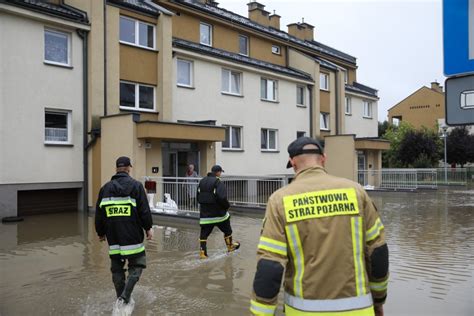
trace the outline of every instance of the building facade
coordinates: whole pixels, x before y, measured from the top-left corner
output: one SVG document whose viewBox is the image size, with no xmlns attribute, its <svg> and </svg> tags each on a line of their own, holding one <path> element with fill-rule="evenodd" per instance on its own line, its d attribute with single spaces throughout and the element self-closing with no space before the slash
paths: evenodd
<svg viewBox="0 0 474 316">
<path fill-rule="evenodd" d="M 84 136 L 83 132 L 84 106 L 84 54 L 84 33 L 90 29 L 86 13 L 70 7 L 54 3 L 21 2 L 17 1 L 0 1 L 0 165 L 0 216 L 26 215 L 52 211 L 69 211 L 83 208 L 84 171 L 83 150 Z"/>
</svg>

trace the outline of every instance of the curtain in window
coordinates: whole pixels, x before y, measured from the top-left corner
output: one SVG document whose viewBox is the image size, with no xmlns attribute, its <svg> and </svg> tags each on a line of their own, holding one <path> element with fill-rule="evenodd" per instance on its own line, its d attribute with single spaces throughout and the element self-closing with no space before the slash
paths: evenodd
<svg viewBox="0 0 474 316">
<path fill-rule="evenodd" d="M 68 35 L 60 33 L 48 31 L 45 31 L 45 60 L 59 63 L 68 64 Z"/>
<path fill-rule="evenodd" d="M 240 73 L 232 73 L 231 80 L 232 80 L 231 85 L 231 92 L 236 94 L 240 94 Z"/>
</svg>

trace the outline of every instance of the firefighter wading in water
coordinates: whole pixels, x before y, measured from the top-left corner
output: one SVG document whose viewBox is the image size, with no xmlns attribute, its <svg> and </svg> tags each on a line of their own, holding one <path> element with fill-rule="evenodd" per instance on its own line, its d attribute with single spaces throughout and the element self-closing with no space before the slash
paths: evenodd
<svg viewBox="0 0 474 316">
<path fill-rule="evenodd" d="M 287 168 L 293 167 L 296 173 L 294 180 L 288 185 L 272 194 L 268 202 L 262 232 L 258 246 L 258 263 L 253 285 L 253 292 L 250 309 L 253 315 L 274 315 L 276 308 L 278 295 L 282 279 L 284 279 L 285 315 L 340 315 L 344 316 L 383 315 L 383 305 L 386 298 L 388 279 L 388 249 L 384 239 L 384 228 L 374 204 L 361 186 L 353 181 L 328 175 L 324 169 L 326 157 L 319 142 L 309 137 L 300 137 L 288 146 L 289 158 Z"/>
<path fill-rule="evenodd" d="M 148 241 L 153 238 L 152 218 L 145 192 L 142 184 L 129 176 L 132 165 L 128 157 L 119 157 L 116 162 L 116 173 L 109 182 L 102 187 L 99 194 L 96 207 L 95 224 L 96 231 L 101 241 L 107 239 L 109 246 L 109 254 L 111 262 L 112 279 L 116 290 L 117 298 L 127 305 L 131 298 L 131 294 L 142 273 L 142 269 L 146 268 L 145 248 L 143 243 L 145 230 Z M 126 278 L 124 266 L 127 259 L 128 263 L 128 278 Z"/>
<path fill-rule="evenodd" d="M 208 257 L 207 250 L 207 239 L 216 225 L 224 234 L 224 239 L 229 253 L 240 248 L 240 243 L 232 241 L 232 230 L 230 222 L 230 214 L 227 212 L 230 205 L 227 199 L 227 194 L 225 185 L 221 182 L 219 178 L 224 171 L 221 166 L 216 165 L 211 168 L 211 172 L 199 182 L 197 194 L 197 199 L 200 205 L 200 226 L 201 230 L 200 235 L 200 258 L 204 259 Z"/>
</svg>

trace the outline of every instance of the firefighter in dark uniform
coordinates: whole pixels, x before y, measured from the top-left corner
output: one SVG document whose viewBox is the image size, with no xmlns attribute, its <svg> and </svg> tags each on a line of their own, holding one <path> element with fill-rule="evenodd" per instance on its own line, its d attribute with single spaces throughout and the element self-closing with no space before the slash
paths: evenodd
<svg viewBox="0 0 474 316">
<path fill-rule="evenodd" d="M 220 180 L 220 176 L 224 171 L 221 166 L 215 165 L 207 175 L 199 183 L 197 195 L 197 199 L 200 205 L 200 225 L 201 229 L 200 236 L 200 258 L 204 259 L 208 257 L 207 250 L 207 239 L 216 225 L 224 234 L 224 239 L 229 253 L 240 247 L 240 243 L 232 241 L 232 230 L 230 222 L 230 215 L 228 212 L 230 205 L 227 199 L 227 194 L 225 185 Z"/>
<path fill-rule="evenodd" d="M 132 166 L 129 157 L 119 157 L 116 161 L 116 173 L 109 182 L 102 187 L 99 194 L 96 207 L 95 222 L 96 231 L 101 241 L 107 239 L 109 246 L 109 254 L 111 262 L 112 279 L 115 287 L 117 298 L 127 304 L 129 303 L 133 289 L 146 265 L 145 248 L 143 243 L 145 230 L 147 240 L 153 239 L 152 218 L 145 192 L 142 184 L 129 176 Z M 128 277 L 126 278 L 124 266 L 128 260 Z"/>
<path fill-rule="evenodd" d="M 386 299 L 388 280 L 388 250 L 385 240 L 385 230 L 375 206 L 363 188 L 355 182 L 327 174 L 324 168 L 326 158 L 322 147 L 318 141 L 308 137 L 300 137 L 288 146 L 289 158 L 287 168 L 294 168 L 296 175 L 292 182 L 271 195 L 268 202 L 257 253 L 258 258 L 257 269 L 254 280 L 250 310 L 253 315 L 274 315 L 281 283 L 284 279 L 284 288 L 285 314 L 289 316 L 296 315 L 335 315 L 346 316 L 383 315 L 383 305 Z"/>
</svg>

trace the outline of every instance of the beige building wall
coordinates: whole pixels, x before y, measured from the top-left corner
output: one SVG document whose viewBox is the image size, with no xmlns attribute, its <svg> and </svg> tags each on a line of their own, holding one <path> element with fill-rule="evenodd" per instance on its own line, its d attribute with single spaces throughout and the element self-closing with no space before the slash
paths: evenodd
<svg viewBox="0 0 474 316">
<path fill-rule="evenodd" d="M 388 113 L 389 122 L 393 122 L 393 117 L 401 117 L 401 120 L 409 123 L 416 128 L 420 128 L 423 126 L 430 128 L 435 128 L 438 120 L 445 117 L 445 98 L 444 93 L 436 91 L 427 87 L 423 87 L 418 90 L 387 111 Z"/>
<path fill-rule="evenodd" d="M 345 133 L 355 134 L 357 138 L 366 137 L 378 137 L 378 100 L 374 98 L 362 95 L 349 92 L 346 92 L 345 96 L 350 98 L 351 106 L 351 114 L 345 114 L 345 99 L 343 99 L 343 107 L 341 110 L 345 117 Z M 364 101 L 368 101 L 372 103 L 372 117 L 370 118 L 364 117 Z"/>
<path fill-rule="evenodd" d="M 0 40 L 2 58 L 0 58 L 0 134 L 1 140 L 0 155 L 2 162 L 0 184 L 13 184 L 64 182 L 83 182 L 83 76 L 82 41 L 76 33 L 75 27 L 88 28 L 84 25 L 61 25 L 59 20 L 14 7 L 0 4 Z M 48 65 L 44 63 L 44 33 L 45 27 L 69 33 L 71 37 L 71 68 Z M 45 145 L 45 109 L 68 111 L 71 117 L 70 143 L 66 145 Z M 33 14 L 33 18 L 19 16 L 24 12 L 29 15 Z M 12 9 L 18 13 L 2 11 Z"/>
<path fill-rule="evenodd" d="M 357 172 L 357 155 L 355 149 L 355 144 L 354 135 L 342 135 L 332 136 L 332 135 L 325 138 L 325 152 L 327 157 L 326 168 L 329 174 L 349 179 L 355 181 Z"/>
</svg>

